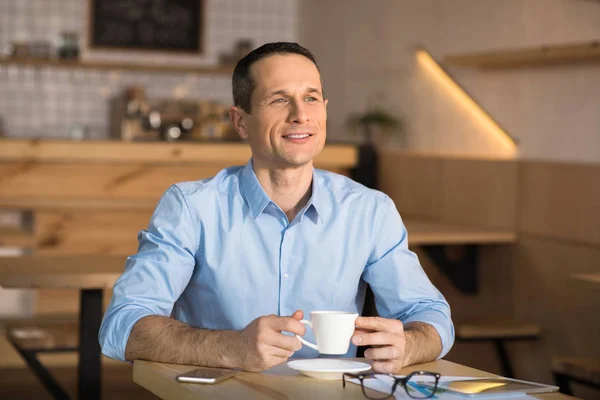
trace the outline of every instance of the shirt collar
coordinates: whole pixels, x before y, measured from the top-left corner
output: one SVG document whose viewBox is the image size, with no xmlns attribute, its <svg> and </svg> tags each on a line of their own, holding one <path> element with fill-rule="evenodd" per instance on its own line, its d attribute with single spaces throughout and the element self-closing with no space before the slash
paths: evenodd
<svg viewBox="0 0 600 400">
<path fill-rule="evenodd" d="M 243 169 L 240 180 L 240 184 L 245 198 L 251 211 L 253 218 L 255 219 L 262 213 L 265 208 L 271 201 L 269 197 L 265 192 L 257 178 L 253 169 L 252 158 L 251 158 Z"/>
<path fill-rule="evenodd" d="M 241 174 L 240 183 L 242 192 L 251 211 L 253 218 L 256 219 L 272 201 L 262 187 L 254 171 L 251 158 L 243 169 Z M 314 222 L 323 221 L 327 214 L 326 198 L 324 189 L 321 184 L 321 178 L 318 170 L 313 169 L 312 191 L 312 195 L 302 212 L 307 213 L 314 214 L 314 218 L 310 217 Z"/>
<path fill-rule="evenodd" d="M 308 203 L 307 211 L 312 209 L 315 216 L 322 224 L 328 215 L 328 209 L 326 199 L 327 199 L 326 192 L 324 188 L 321 180 L 320 171 L 316 169 L 313 169 L 312 191 L 312 195 Z M 313 219 L 314 223 L 318 220 Z"/>
</svg>

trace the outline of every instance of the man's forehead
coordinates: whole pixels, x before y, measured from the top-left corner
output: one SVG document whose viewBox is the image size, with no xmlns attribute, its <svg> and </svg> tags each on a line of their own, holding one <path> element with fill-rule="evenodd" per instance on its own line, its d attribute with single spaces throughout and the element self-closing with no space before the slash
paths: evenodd
<svg viewBox="0 0 600 400">
<path fill-rule="evenodd" d="M 257 88 L 265 90 L 270 90 L 272 86 L 281 85 L 295 81 L 306 81 L 307 86 L 316 87 L 321 91 L 321 83 L 320 74 L 314 63 L 309 59 L 301 55 L 300 54 L 276 54 L 268 56 L 254 63 L 250 68 L 250 74 Z M 292 68 L 294 68 L 293 73 L 290 73 Z"/>
</svg>

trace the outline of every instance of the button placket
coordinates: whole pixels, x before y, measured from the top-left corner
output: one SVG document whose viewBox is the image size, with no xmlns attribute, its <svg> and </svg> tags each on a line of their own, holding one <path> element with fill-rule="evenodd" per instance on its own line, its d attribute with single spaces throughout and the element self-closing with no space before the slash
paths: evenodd
<svg viewBox="0 0 600 400">
<path fill-rule="evenodd" d="M 294 311 L 287 308 L 290 303 L 290 289 L 291 284 L 290 279 L 290 264 L 292 260 L 293 240 L 293 235 L 288 227 L 285 231 L 284 230 L 280 259 L 280 300 L 279 308 L 283 315 L 287 315 Z"/>
<path fill-rule="evenodd" d="M 291 258 L 293 239 L 293 234 L 288 226 L 284 234 L 284 245 L 282 248 L 282 254 L 281 260 L 282 260 L 280 273 L 283 280 L 287 280 L 290 276 L 289 272 L 292 259 Z"/>
</svg>

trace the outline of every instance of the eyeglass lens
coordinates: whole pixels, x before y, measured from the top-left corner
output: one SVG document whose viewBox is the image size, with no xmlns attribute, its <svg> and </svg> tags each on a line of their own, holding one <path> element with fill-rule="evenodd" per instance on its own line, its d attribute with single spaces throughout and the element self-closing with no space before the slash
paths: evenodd
<svg viewBox="0 0 600 400">
<path fill-rule="evenodd" d="M 437 380 L 436 376 L 432 375 L 413 375 L 406 384 L 406 390 L 409 396 L 416 399 L 422 399 L 429 398 L 433 396 L 435 392 L 437 384 Z M 398 390 L 399 388 L 395 389 Z"/>
</svg>

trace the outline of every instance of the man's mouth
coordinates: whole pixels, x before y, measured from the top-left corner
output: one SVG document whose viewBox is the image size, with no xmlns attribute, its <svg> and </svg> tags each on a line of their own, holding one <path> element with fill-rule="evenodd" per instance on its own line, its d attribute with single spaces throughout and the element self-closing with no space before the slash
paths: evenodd
<svg viewBox="0 0 600 400">
<path fill-rule="evenodd" d="M 293 134 L 283 135 L 284 138 L 289 139 L 304 139 L 309 137 L 313 135 L 310 133 L 297 133 Z"/>
</svg>

